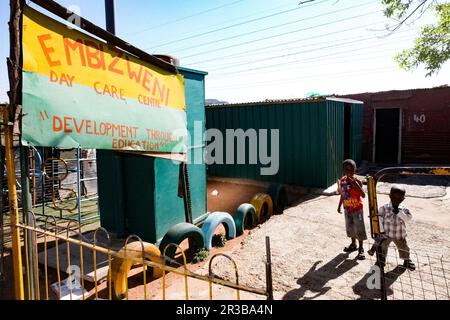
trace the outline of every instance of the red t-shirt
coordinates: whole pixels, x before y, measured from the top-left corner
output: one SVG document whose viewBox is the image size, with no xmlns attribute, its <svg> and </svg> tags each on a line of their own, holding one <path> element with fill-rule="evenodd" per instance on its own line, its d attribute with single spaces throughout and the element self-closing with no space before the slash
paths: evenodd
<svg viewBox="0 0 450 320">
<path fill-rule="evenodd" d="M 352 213 L 363 209 L 363 200 L 361 196 L 361 194 L 358 188 L 348 183 L 348 179 L 347 176 L 343 176 L 340 180 L 340 185 L 342 192 L 343 198 L 344 196 L 343 204 L 348 213 Z"/>
</svg>

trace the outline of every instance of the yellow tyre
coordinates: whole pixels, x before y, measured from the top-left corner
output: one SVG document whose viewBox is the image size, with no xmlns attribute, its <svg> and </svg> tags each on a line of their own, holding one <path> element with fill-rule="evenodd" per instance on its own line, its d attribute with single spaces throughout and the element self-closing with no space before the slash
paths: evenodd
<svg viewBox="0 0 450 320">
<path fill-rule="evenodd" d="M 128 274 L 135 263 L 132 259 L 138 259 L 142 258 L 142 249 L 141 242 L 137 241 L 128 244 L 127 246 L 122 248 L 118 253 L 119 257 L 112 258 L 110 275 L 113 285 L 114 283 L 114 293 L 116 298 L 123 299 L 125 296 L 128 289 Z M 145 259 L 156 263 L 163 264 L 163 260 L 159 248 L 152 244 L 143 242 Z M 153 268 L 153 279 L 158 278 L 162 276 L 162 270 L 158 268 Z"/>
<path fill-rule="evenodd" d="M 273 212 L 273 203 L 271 198 L 269 195 L 262 193 L 258 193 L 260 194 L 255 195 L 250 202 L 255 208 L 256 212 L 256 216 L 258 223 L 262 223 L 266 221 L 272 216 Z"/>
</svg>

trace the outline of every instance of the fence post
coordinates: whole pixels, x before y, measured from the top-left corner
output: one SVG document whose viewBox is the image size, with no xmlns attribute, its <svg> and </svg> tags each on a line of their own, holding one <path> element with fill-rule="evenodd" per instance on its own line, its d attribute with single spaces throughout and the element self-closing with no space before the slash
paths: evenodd
<svg viewBox="0 0 450 320">
<path fill-rule="evenodd" d="M 13 134 L 14 122 L 17 108 L 20 103 L 21 95 L 21 72 L 20 68 L 21 60 L 21 29 L 20 29 L 22 14 L 24 0 L 10 0 L 10 19 L 9 23 L 10 45 L 10 53 L 8 61 L 8 72 L 10 87 L 8 94 L 10 102 L 9 107 L 4 109 L 3 119 L 5 134 L 5 150 L 10 210 L 10 218 L 12 241 L 13 268 L 15 295 L 16 300 L 24 300 L 24 292 L 20 235 L 18 206 L 16 184 L 13 143 Z"/>
<path fill-rule="evenodd" d="M 77 204 L 78 222 L 81 226 L 82 222 L 81 201 L 82 192 L 81 183 L 81 156 L 80 147 L 78 147 L 76 152 L 77 174 L 77 199 L 76 197 Z"/>
<path fill-rule="evenodd" d="M 4 196 L 3 192 L 4 188 L 3 184 L 4 180 L 4 151 L 3 146 L 0 145 L 0 193 L 1 191 L 0 198 L 0 287 L 2 282 L 5 280 L 4 265 Z M 1 138 L 1 133 L 0 136 Z"/>
<path fill-rule="evenodd" d="M 9 113 L 7 108 L 4 109 L 4 122 L 7 124 L 4 126 L 5 134 L 5 150 L 7 173 L 8 188 L 10 212 L 10 220 L 12 240 L 13 275 L 14 279 L 15 296 L 16 300 L 24 300 L 24 290 L 22 264 L 21 247 L 20 231 L 18 226 L 19 222 L 18 202 L 17 197 L 16 182 L 14 158 L 13 141 L 13 126 L 9 124 Z"/>
<path fill-rule="evenodd" d="M 270 238 L 266 236 L 266 255 L 267 259 L 266 266 L 266 284 L 267 296 L 267 300 L 273 300 L 273 287 L 272 272 L 271 257 L 270 242 Z"/>
<path fill-rule="evenodd" d="M 387 259 L 386 258 L 383 253 L 382 248 L 382 244 L 384 240 L 381 240 L 377 248 L 376 254 L 376 258 L 378 266 L 380 270 L 380 288 L 381 300 L 387 300 L 387 291 L 385 275 L 384 267 Z"/>
<path fill-rule="evenodd" d="M 28 165 L 29 157 L 29 151 L 28 147 L 22 146 L 20 148 L 21 183 L 22 185 L 22 192 L 21 196 L 22 202 L 22 212 L 25 221 L 27 225 L 31 225 L 34 220 L 32 216 L 31 199 L 30 189 L 29 174 L 29 163 Z M 38 289 L 35 285 L 35 273 L 34 266 L 36 265 L 36 261 L 34 261 L 38 258 L 34 256 L 34 252 L 33 248 L 35 247 L 34 235 L 32 231 L 26 229 L 27 235 L 27 243 L 24 243 L 24 245 L 28 246 L 29 250 L 27 250 L 28 258 L 31 268 L 31 272 L 28 272 L 29 278 L 27 276 L 27 280 L 30 285 L 30 296 L 26 298 L 32 300 L 36 300 L 36 290 Z"/>
</svg>

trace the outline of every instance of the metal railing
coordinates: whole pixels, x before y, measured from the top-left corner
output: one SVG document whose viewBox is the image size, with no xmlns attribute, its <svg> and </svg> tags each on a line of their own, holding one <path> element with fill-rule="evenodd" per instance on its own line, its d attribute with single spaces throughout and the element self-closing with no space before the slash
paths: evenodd
<svg viewBox="0 0 450 320">
<path fill-rule="evenodd" d="M 384 281 L 386 295 L 386 299 L 391 300 L 450 300 L 449 279 L 450 281 L 450 260 L 445 259 L 443 256 L 438 257 L 427 254 L 420 254 L 416 251 L 412 250 L 409 251 L 409 258 L 415 266 L 415 270 L 411 270 L 404 264 L 404 260 L 400 258 L 402 252 L 394 244 L 390 244 L 386 254 L 380 253 L 380 259 L 370 256 L 370 259 L 374 266 L 376 273 L 380 272 L 379 263 L 383 264 L 383 272 L 375 277 L 381 276 L 379 281 Z M 379 287 L 366 291 L 366 298 L 383 298 Z"/>
<path fill-rule="evenodd" d="M 103 228 L 99 228 L 87 235 L 81 232 L 81 226 L 76 220 L 64 221 L 52 216 L 46 217 L 34 217 L 34 222 L 27 224 L 21 223 L 17 226 L 21 231 L 25 253 L 24 269 L 25 297 L 32 297 L 43 300 L 64 299 L 68 300 L 117 299 L 134 299 L 145 300 L 149 299 L 149 289 L 153 281 L 162 281 L 161 292 L 163 301 L 168 298 L 166 277 L 170 273 L 184 278 L 185 300 L 190 299 L 188 282 L 194 279 L 202 281 L 209 289 L 209 299 L 213 299 L 213 285 L 222 286 L 236 291 L 236 299 L 240 299 L 240 291 L 255 294 L 266 300 L 274 296 L 266 289 L 253 288 L 239 284 L 238 268 L 234 260 L 229 255 L 219 254 L 211 256 L 207 275 L 196 274 L 188 269 L 185 252 L 178 244 L 169 244 L 163 251 L 162 255 L 156 246 L 143 242 L 138 236 L 129 236 L 125 241 L 113 243 L 111 235 Z M 225 257 L 230 261 L 235 271 L 236 282 L 229 281 L 216 277 L 211 269 L 212 261 L 221 257 Z M 168 257 L 163 254 L 171 246 L 175 246 L 182 258 L 182 263 L 177 259 Z M 129 287 L 129 276 L 134 279 L 139 276 L 139 281 L 133 281 L 133 286 Z M 28 258 L 30 252 L 35 256 L 31 264 Z M 35 239 L 31 242 L 27 239 L 30 235 Z M 149 270 L 153 271 L 151 275 L 147 274 Z M 34 283 L 30 283 L 29 279 L 33 279 Z"/>
<path fill-rule="evenodd" d="M 41 208 L 41 216 L 46 216 L 58 214 L 60 219 L 72 220 L 76 211 L 76 219 L 81 223 L 86 223 L 99 220 L 99 218 L 96 168 L 96 158 L 85 156 L 86 150 L 78 148 L 71 151 L 65 151 L 63 156 L 46 159 L 42 162 L 42 156 L 36 148 L 33 148 L 33 155 L 32 159 L 41 159 L 41 169 L 38 171 L 39 164 L 30 167 L 35 169 L 29 173 L 33 180 L 31 191 L 33 198 L 33 208 Z M 95 169 L 86 171 L 86 163 Z M 35 176 L 39 177 L 39 183 L 35 181 Z M 88 189 L 85 184 L 91 184 Z"/>
<path fill-rule="evenodd" d="M 367 176 L 367 180 L 371 234 L 372 238 L 376 240 L 384 238 L 384 229 L 380 222 L 380 217 L 378 211 L 377 191 L 376 190 L 377 182 L 388 176 L 411 176 L 415 175 L 426 176 L 450 176 L 450 167 L 391 167 L 380 170 L 374 176 Z M 436 299 L 442 294 L 438 293 L 436 283 L 441 283 L 438 275 L 442 274 L 442 279 L 444 279 L 445 289 L 445 295 L 449 300 L 446 270 L 448 271 L 447 264 L 442 257 L 437 259 L 440 261 L 440 268 L 433 273 L 433 268 L 436 268 L 436 263 L 432 264 L 432 258 L 428 255 L 422 257 L 422 260 L 428 261 L 428 264 L 421 264 L 418 253 L 414 252 L 419 276 L 418 283 L 408 270 L 407 273 L 411 290 L 406 296 L 412 296 L 414 300 L 416 296 L 414 289 L 419 284 L 422 289 L 422 298 L 427 300 L 426 292 L 424 284 L 431 284 L 433 288 L 432 291 Z M 376 272 L 380 280 L 380 298 L 384 300 L 388 299 L 388 281 L 395 285 L 396 281 L 389 281 L 393 279 L 399 279 L 400 283 L 402 296 L 405 296 L 405 292 L 401 277 L 407 268 L 397 268 L 386 273 L 385 264 L 389 257 L 382 249 L 380 244 L 375 251 L 377 268 Z M 422 277 L 421 267 L 430 271 L 423 274 L 430 277 L 432 278 Z M 406 256 L 404 255 L 399 255 L 395 257 L 397 263 L 398 256 Z"/>
</svg>

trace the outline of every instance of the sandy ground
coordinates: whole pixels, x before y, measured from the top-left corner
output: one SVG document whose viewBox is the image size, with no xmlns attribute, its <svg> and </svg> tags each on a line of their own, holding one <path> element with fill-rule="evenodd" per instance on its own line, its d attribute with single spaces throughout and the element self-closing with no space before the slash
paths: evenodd
<svg viewBox="0 0 450 320">
<path fill-rule="evenodd" d="M 296 202 L 281 215 L 274 216 L 245 239 L 242 245 L 233 249 L 230 253 L 239 266 L 241 283 L 254 287 L 265 287 L 265 236 L 270 237 L 273 267 L 273 283 L 275 299 L 355 299 L 378 298 L 378 291 L 367 289 L 366 283 L 369 271 L 374 262 L 368 255 L 366 261 L 355 260 L 356 253 L 346 254 L 341 250 L 350 243 L 345 234 L 344 217 L 336 212 L 339 196 L 324 196 L 302 195 L 292 201 Z M 404 204 L 410 208 L 414 219 L 408 227 L 408 242 L 413 252 L 412 257 L 420 269 L 410 273 L 398 269 L 395 250 L 390 250 L 388 268 L 395 281 L 391 286 L 390 298 L 410 298 L 421 299 L 448 298 L 449 291 L 446 286 L 450 273 L 450 194 L 448 187 L 406 185 L 407 190 L 416 197 L 406 197 Z M 217 273 L 223 277 L 233 279 L 229 271 L 217 264 Z M 380 193 L 377 204 L 383 204 L 388 201 L 388 196 Z M 442 197 L 428 198 L 428 194 L 441 193 L 444 191 Z M 367 234 L 370 238 L 370 225 L 366 217 Z M 436 259 L 443 257 L 447 260 L 442 262 Z M 364 249 L 368 250 L 369 246 L 367 241 Z M 387 185 L 381 189 L 389 190 Z M 427 198 L 418 198 L 422 194 Z"/>
</svg>

